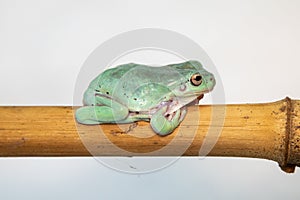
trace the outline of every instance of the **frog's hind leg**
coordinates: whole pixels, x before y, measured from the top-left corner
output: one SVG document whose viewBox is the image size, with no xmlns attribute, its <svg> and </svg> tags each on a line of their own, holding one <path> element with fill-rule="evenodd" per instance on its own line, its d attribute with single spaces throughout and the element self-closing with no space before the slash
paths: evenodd
<svg viewBox="0 0 300 200">
<path fill-rule="evenodd" d="M 122 120 L 126 119 L 129 113 L 128 108 L 122 104 L 108 97 L 100 95 L 99 95 L 95 97 L 98 106 L 85 106 L 80 108 L 76 110 L 76 119 L 79 123 L 84 124 L 96 124 L 111 123 L 115 123 Z"/>
</svg>

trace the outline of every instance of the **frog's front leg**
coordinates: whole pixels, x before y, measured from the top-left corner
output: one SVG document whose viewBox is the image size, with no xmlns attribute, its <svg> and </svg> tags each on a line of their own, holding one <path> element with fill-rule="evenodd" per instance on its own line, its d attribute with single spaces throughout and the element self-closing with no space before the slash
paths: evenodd
<svg viewBox="0 0 300 200">
<path fill-rule="evenodd" d="M 95 102 L 98 104 L 95 106 L 85 106 L 80 108 L 76 110 L 76 119 L 79 123 L 84 124 L 94 124 L 111 123 L 115 123 L 122 120 L 126 119 L 129 113 L 128 108 L 124 105 L 116 101 L 109 97 L 102 95 L 96 95 L 95 98 Z"/>
<path fill-rule="evenodd" d="M 150 124 L 153 130 L 158 134 L 162 136 L 168 135 L 169 134 L 173 132 L 173 131 L 180 123 L 184 118 L 186 114 L 186 108 L 184 107 L 171 114 L 173 116 L 165 116 L 168 106 L 164 106 L 164 107 L 157 111 L 151 118 Z"/>
</svg>

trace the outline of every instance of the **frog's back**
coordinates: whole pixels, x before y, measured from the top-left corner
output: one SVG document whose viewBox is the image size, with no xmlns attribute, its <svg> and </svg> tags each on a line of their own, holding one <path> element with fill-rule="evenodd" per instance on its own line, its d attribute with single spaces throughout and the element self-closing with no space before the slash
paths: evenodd
<svg viewBox="0 0 300 200">
<path fill-rule="evenodd" d="M 197 61 L 189 61 L 187 62 L 167 65 L 159 67 L 150 66 L 146 65 L 133 63 L 123 64 L 113 68 L 108 69 L 103 72 L 94 79 L 90 84 L 89 88 L 91 89 L 98 90 L 102 93 L 109 93 L 111 89 L 115 88 L 116 85 L 120 86 L 119 83 L 121 81 L 139 82 L 142 80 L 138 80 L 142 77 L 143 81 L 141 82 L 150 81 L 156 82 L 158 83 L 168 85 L 175 81 L 171 78 L 166 79 L 163 75 L 168 74 L 169 77 L 177 77 L 175 78 L 178 82 L 178 79 L 184 76 L 178 76 L 179 74 L 183 75 L 187 72 L 190 72 L 191 69 L 195 69 L 195 66 L 202 68 L 201 64 Z"/>
<path fill-rule="evenodd" d="M 100 88 L 108 90 L 116 85 L 120 79 L 125 74 L 137 65 L 133 63 L 129 63 L 127 64 L 123 64 L 116 67 L 112 68 L 106 70 L 100 74 L 90 83 L 89 88 L 90 88 L 103 91 Z"/>
</svg>

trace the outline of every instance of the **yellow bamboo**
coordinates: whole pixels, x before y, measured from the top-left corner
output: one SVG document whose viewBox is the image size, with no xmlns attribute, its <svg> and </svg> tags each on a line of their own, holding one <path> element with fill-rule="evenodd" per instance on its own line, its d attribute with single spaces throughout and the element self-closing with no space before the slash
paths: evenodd
<svg viewBox="0 0 300 200">
<path fill-rule="evenodd" d="M 72 107 L 37 106 L 33 107 L 0 107 L 0 156 L 4 157 L 29 156 L 138 156 L 173 156 L 177 155 L 190 156 L 197 156 L 201 154 L 211 156 L 246 157 L 268 159 L 278 162 L 282 169 L 287 172 L 293 172 L 296 166 L 300 166 L 300 100 L 285 99 L 274 103 L 255 104 L 219 105 L 191 106 L 183 123 L 170 135 L 163 137 L 155 135 L 147 122 L 141 122 L 119 125 L 110 124 L 91 126 L 77 124 L 74 119 Z"/>
</svg>

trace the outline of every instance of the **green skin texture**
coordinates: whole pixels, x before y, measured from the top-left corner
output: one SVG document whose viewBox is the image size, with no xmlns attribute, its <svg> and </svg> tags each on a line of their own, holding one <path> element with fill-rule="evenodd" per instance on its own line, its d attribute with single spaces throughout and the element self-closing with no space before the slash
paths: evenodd
<svg viewBox="0 0 300 200">
<path fill-rule="evenodd" d="M 203 68 L 200 62 L 192 60 L 183 63 L 173 64 L 159 67 L 155 67 L 132 63 L 125 64 L 106 70 L 95 78 L 90 84 L 84 94 L 84 106 L 76 110 L 76 119 L 79 123 L 90 125 L 110 123 L 129 123 L 139 121 L 150 121 L 151 128 L 159 135 L 164 136 L 170 134 L 181 122 L 186 114 L 186 106 L 193 104 L 198 104 L 197 99 L 213 89 L 215 85 L 215 80 L 214 76 Z M 198 86 L 193 85 L 190 78 L 198 72 L 202 77 L 202 83 Z"/>
</svg>

